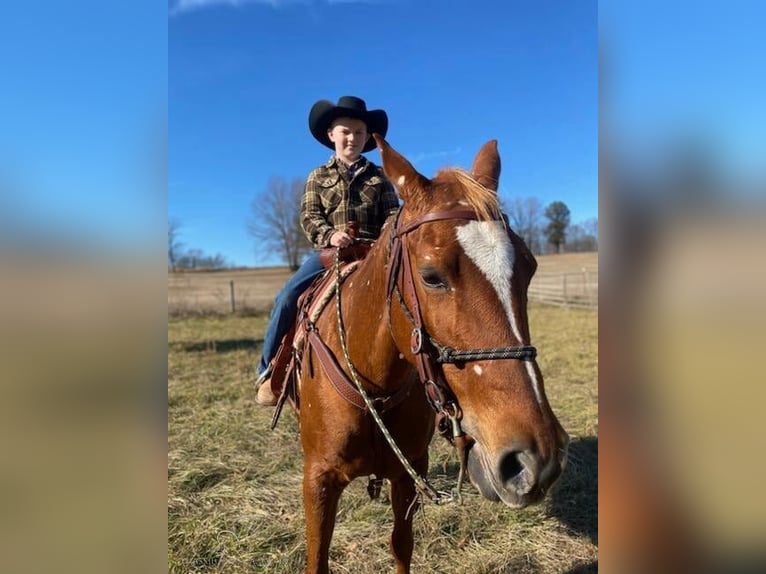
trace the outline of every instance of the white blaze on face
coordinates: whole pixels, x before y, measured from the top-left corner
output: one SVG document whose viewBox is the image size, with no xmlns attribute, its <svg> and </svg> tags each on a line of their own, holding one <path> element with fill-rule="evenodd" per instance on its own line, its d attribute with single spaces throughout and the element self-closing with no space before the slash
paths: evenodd
<svg viewBox="0 0 766 574">
<path fill-rule="evenodd" d="M 503 225 L 496 221 L 472 221 L 456 228 L 457 239 L 466 254 L 481 271 L 495 290 L 504 309 L 513 333 L 521 344 L 521 336 L 512 311 L 511 300 L 511 280 L 515 255 L 509 238 Z"/>
<path fill-rule="evenodd" d="M 542 400 L 540 392 L 540 387 L 534 367 L 531 361 L 525 361 L 526 369 L 530 378 L 532 382 L 533 389 L 535 393 L 538 404 L 542 404 Z"/>
<path fill-rule="evenodd" d="M 466 254 L 481 271 L 495 291 L 506 313 L 512 331 L 518 343 L 523 343 L 521 335 L 513 313 L 511 302 L 511 282 L 515 253 L 511 242 L 503 225 L 496 221 L 472 221 L 464 225 L 457 227 L 456 232 L 458 241 Z M 538 403 L 542 404 L 541 395 L 535 369 L 530 361 L 525 361 L 528 374 L 530 378 Z"/>
</svg>

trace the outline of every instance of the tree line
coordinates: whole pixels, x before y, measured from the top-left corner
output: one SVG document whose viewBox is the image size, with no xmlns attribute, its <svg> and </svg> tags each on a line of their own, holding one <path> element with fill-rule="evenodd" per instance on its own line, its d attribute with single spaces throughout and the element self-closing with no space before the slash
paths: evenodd
<svg viewBox="0 0 766 574">
<path fill-rule="evenodd" d="M 501 201 L 501 207 L 508 217 L 512 229 L 523 238 L 527 245 L 534 254 L 542 254 L 568 252 L 598 251 L 598 221 L 595 217 L 573 225 L 570 220 L 571 216 L 568 206 L 563 201 L 553 201 L 544 208 L 538 197 L 530 196 L 528 197 L 514 197 L 509 202 Z"/>
<path fill-rule="evenodd" d="M 292 270 L 296 270 L 312 247 L 303 233 L 300 223 L 300 206 L 304 185 L 303 180 L 296 178 L 289 181 L 281 177 L 272 177 L 264 190 L 256 194 L 251 204 L 246 224 L 247 233 L 254 240 L 256 257 L 275 254 Z M 536 196 L 501 199 L 501 207 L 514 231 L 523 238 L 534 254 L 598 251 L 598 219 L 593 218 L 573 225 L 570 220 L 571 216 L 568 206 L 563 201 L 554 201 L 544 207 Z M 185 250 L 179 239 L 180 223 L 176 220 L 168 220 L 168 265 L 170 269 L 221 268 L 231 267 L 220 254 L 210 256 L 197 249 Z"/>
<path fill-rule="evenodd" d="M 222 269 L 232 267 L 231 263 L 227 261 L 225 257 L 219 253 L 212 255 L 205 253 L 203 250 L 195 248 L 186 249 L 184 245 L 180 240 L 180 232 L 182 227 L 180 223 L 177 219 L 168 219 L 168 267 L 171 271 L 195 269 Z"/>
</svg>

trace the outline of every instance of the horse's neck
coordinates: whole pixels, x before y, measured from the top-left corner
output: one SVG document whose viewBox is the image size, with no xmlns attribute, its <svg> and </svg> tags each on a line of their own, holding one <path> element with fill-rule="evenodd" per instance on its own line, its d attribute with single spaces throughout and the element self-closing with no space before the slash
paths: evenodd
<svg viewBox="0 0 766 574">
<path fill-rule="evenodd" d="M 384 242 L 388 240 L 381 237 L 372 248 L 367 256 L 360 264 L 355 272 L 345 281 L 342 291 L 342 297 L 346 299 L 344 306 L 344 323 L 350 332 L 352 328 L 369 323 L 371 318 L 375 318 L 375 324 L 388 325 L 386 298 L 386 279 L 385 266 L 387 254 L 387 246 Z M 392 343 L 390 335 L 386 339 Z M 380 342 L 375 340 L 376 345 Z"/>
<path fill-rule="evenodd" d="M 386 296 L 386 262 L 388 255 L 389 234 L 384 232 L 353 274 L 345 281 L 341 293 L 343 300 L 343 322 L 349 344 L 353 341 L 357 343 L 356 347 L 357 351 L 352 358 L 353 362 L 368 372 L 385 373 L 393 375 L 399 374 L 409 367 L 403 360 L 391 334 Z M 388 381 L 375 381 L 384 386 L 388 386 Z M 400 381 L 394 381 L 390 384 L 398 385 Z"/>
</svg>

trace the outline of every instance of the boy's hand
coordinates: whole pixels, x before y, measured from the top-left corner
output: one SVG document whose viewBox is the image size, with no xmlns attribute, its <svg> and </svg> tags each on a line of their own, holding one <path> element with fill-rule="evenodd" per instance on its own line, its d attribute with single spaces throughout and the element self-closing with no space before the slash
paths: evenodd
<svg viewBox="0 0 766 574">
<path fill-rule="evenodd" d="M 332 234 L 330 241 L 330 245 L 334 247 L 346 247 L 352 244 L 353 240 L 350 235 L 343 231 L 337 231 Z"/>
</svg>

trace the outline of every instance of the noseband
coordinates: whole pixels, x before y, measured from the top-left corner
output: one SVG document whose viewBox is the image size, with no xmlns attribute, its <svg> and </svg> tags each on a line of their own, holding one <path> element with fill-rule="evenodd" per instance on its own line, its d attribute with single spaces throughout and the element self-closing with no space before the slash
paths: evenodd
<svg viewBox="0 0 766 574">
<path fill-rule="evenodd" d="M 415 356 L 420 380 L 424 385 L 429 402 L 437 414 L 448 417 L 452 422 L 453 437 L 459 429 L 459 422 L 462 416 L 457 399 L 445 380 L 439 364 L 460 364 L 471 361 L 482 360 L 514 359 L 525 360 L 534 359 L 537 353 L 535 347 L 528 345 L 458 350 L 439 343 L 429 335 L 424 326 L 415 284 L 413 272 L 408 250 L 407 235 L 427 223 L 448 220 L 480 220 L 475 211 L 469 210 L 454 210 L 429 212 L 405 225 L 400 222 L 401 209 L 397 214 L 391 234 L 387 272 L 387 301 L 390 319 L 392 294 L 396 291 L 401 308 L 413 326 L 411 337 L 411 351 Z M 398 288 L 397 279 L 401 269 L 404 294 Z M 407 299 L 410 303 L 411 309 L 407 305 Z"/>
</svg>

